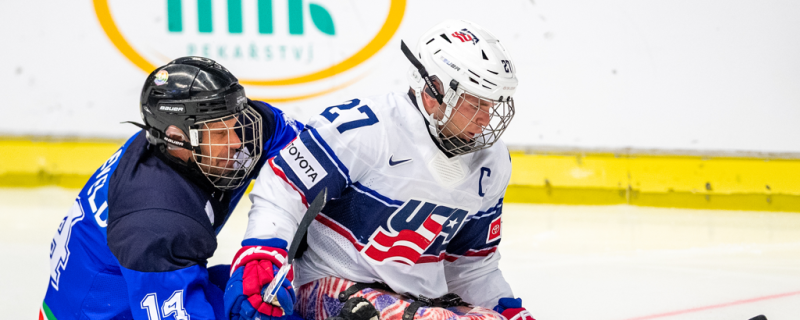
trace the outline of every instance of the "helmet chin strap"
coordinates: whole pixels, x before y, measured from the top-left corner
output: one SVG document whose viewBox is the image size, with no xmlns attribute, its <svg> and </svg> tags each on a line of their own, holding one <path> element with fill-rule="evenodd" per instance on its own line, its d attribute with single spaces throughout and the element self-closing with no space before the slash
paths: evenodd
<svg viewBox="0 0 800 320">
<path fill-rule="evenodd" d="M 423 64 L 418 60 L 402 40 L 401 41 L 401 49 L 404 54 L 416 68 L 420 75 L 427 85 L 433 94 L 433 96 L 439 104 L 443 104 L 443 96 L 438 90 L 434 84 Z"/>
<path fill-rule="evenodd" d="M 463 90 L 459 89 L 457 81 L 453 80 L 451 83 L 451 87 L 446 92 L 443 100 L 443 104 L 445 107 L 441 120 L 435 118 L 435 111 L 430 113 L 426 109 L 424 104 L 422 95 L 425 84 L 423 83 L 413 88 L 417 107 L 421 114 L 426 117 L 426 119 L 429 124 L 429 130 L 432 135 L 437 136 L 439 127 L 444 126 L 449 120 L 453 110 L 458 101 L 458 97 L 462 94 Z M 411 70 L 411 75 L 409 76 L 413 79 L 419 79 L 419 77 L 416 70 Z"/>
<path fill-rule="evenodd" d="M 411 74 L 411 77 L 419 84 L 419 77 L 425 82 L 419 88 L 415 88 L 415 93 L 418 109 L 428 118 L 429 124 L 429 130 L 433 136 L 438 136 L 438 130 L 437 126 L 444 126 L 447 122 L 460 94 L 459 92 L 458 83 L 455 79 L 451 80 L 449 88 L 443 96 L 440 92 L 424 66 L 414 55 L 401 39 L 401 49 L 404 54 L 416 69 L 416 74 Z M 425 87 L 427 84 L 428 93 L 437 101 L 439 105 L 445 104 L 445 110 L 441 120 L 435 119 L 435 112 L 429 113 L 426 109 L 422 97 L 422 92 Z"/>
<path fill-rule="evenodd" d="M 433 113 L 429 113 L 425 108 L 423 101 L 422 94 L 422 87 L 424 87 L 424 83 L 421 87 L 419 86 L 413 88 L 414 94 L 416 101 L 416 106 L 421 115 L 424 117 L 430 134 L 433 136 L 437 136 L 437 128 L 438 122 L 435 118 Z M 418 78 L 418 75 L 412 75 L 409 76 L 413 78 Z M 418 72 L 415 70 L 410 72 L 414 73 Z"/>
<path fill-rule="evenodd" d="M 192 151 L 197 151 L 191 142 L 182 141 L 174 140 L 169 137 L 162 131 L 154 127 L 150 126 L 146 124 L 142 124 L 130 121 L 120 122 L 123 123 L 129 123 L 134 125 L 148 132 L 153 135 L 158 139 L 163 141 L 168 144 L 185 149 Z"/>
</svg>

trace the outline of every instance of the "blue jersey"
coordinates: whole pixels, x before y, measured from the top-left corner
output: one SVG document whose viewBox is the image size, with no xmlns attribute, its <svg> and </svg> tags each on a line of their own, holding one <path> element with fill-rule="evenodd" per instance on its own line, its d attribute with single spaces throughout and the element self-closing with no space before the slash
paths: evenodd
<svg viewBox="0 0 800 320">
<path fill-rule="evenodd" d="M 209 278 L 206 260 L 212 256 L 217 246 L 216 236 L 244 193 L 249 184 L 224 192 L 215 189 L 201 176 L 181 173 L 184 169 L 168 160 L 147 142 L 144 131 L 132 137 L 97 170 L 80 192 L 68 215 L 61 223 L 51 244 L 50 257 L 50 281 L 41 312 L 46 319 L 177 319 L 228 319 L 223 315 L 222 292 Z M 276 154 L 295 137 L 303 125 L 283 115 L 281 111 L 262 102 L 254 101 L 250 105 L 262 115 L 264 152 L 253 172 L 258 173 L 268 158 Z"/>
</svg>

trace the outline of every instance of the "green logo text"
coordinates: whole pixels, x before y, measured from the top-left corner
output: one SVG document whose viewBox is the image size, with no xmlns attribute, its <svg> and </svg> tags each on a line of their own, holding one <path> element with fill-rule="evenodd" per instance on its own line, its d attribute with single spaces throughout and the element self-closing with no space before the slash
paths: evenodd
<svg viewBox="0 0 800 320">
<path fill-rule="evenodd" d="M 332 17 L 326 9 L 319 5 L 313 3 L 308 5 L 310 16 L 315 27 L 321 32 L 328 35 L 335 35 L 335 29 Z M 288 0 L 288 27 L 290 35 L 304 35 L 303 4 L 302 0 Z M 273 9 L 272 0 L 256 0 L 257 6 L 258 30 L 260 34 L 273 34 Z M 213 25 L 212 0 L 197 0 L 198 33 L 213 33 Z M 243 32 L 242 11 L 242 0 L 227 0 L 228 33 L 239 34 Z M 167 23 L 168 31 L 178 33 L 183 31 L 182 0 L 167 0 Z"/>
</svg>

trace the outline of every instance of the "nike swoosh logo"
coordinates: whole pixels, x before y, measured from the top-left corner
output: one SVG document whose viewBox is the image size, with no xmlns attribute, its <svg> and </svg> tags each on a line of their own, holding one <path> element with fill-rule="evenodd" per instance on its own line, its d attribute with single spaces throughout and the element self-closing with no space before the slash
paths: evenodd
<svg viewBox="0 0 800 320">
<path fill-rule="evenodd" d="M 389 161 L 389 166 L 396 166 L 410 161 L 413 159 L 406 159 L 398 161 L 393 161 L 393 155 L 391 155 Z"/>
</svg>

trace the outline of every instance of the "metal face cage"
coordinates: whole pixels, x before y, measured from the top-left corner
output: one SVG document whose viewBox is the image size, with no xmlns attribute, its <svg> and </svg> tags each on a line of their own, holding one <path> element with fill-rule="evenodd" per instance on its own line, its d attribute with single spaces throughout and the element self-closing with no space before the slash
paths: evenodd
<svg viewBox="0 0 800 320">
<path fill-rule="evenodd" d="M 442 120 L 436 135 L 445 151 L 453 155 L 460 155 L 491 147 L 500 137 L 507 128 L 515 113 L 514 100 L 510 97 L 498 100 L 484 98 L 459 90 L 461 91 L 453 107 L 449 108 L 442 105 L 436 113 L 435 118 Z"/>
<path fill-rule="evenodd" d="M 256 165 L 262 154 L 263 143 L 262 120 L 260 115 L 249 106 L 238 113 L 214 119 L 197 122 L 190 131 L 190 140 L 193 147 L 193 158 L 201 171 L 215 187 L 221 190 L 229 190 L 241 187 Z"/>
</svg>

